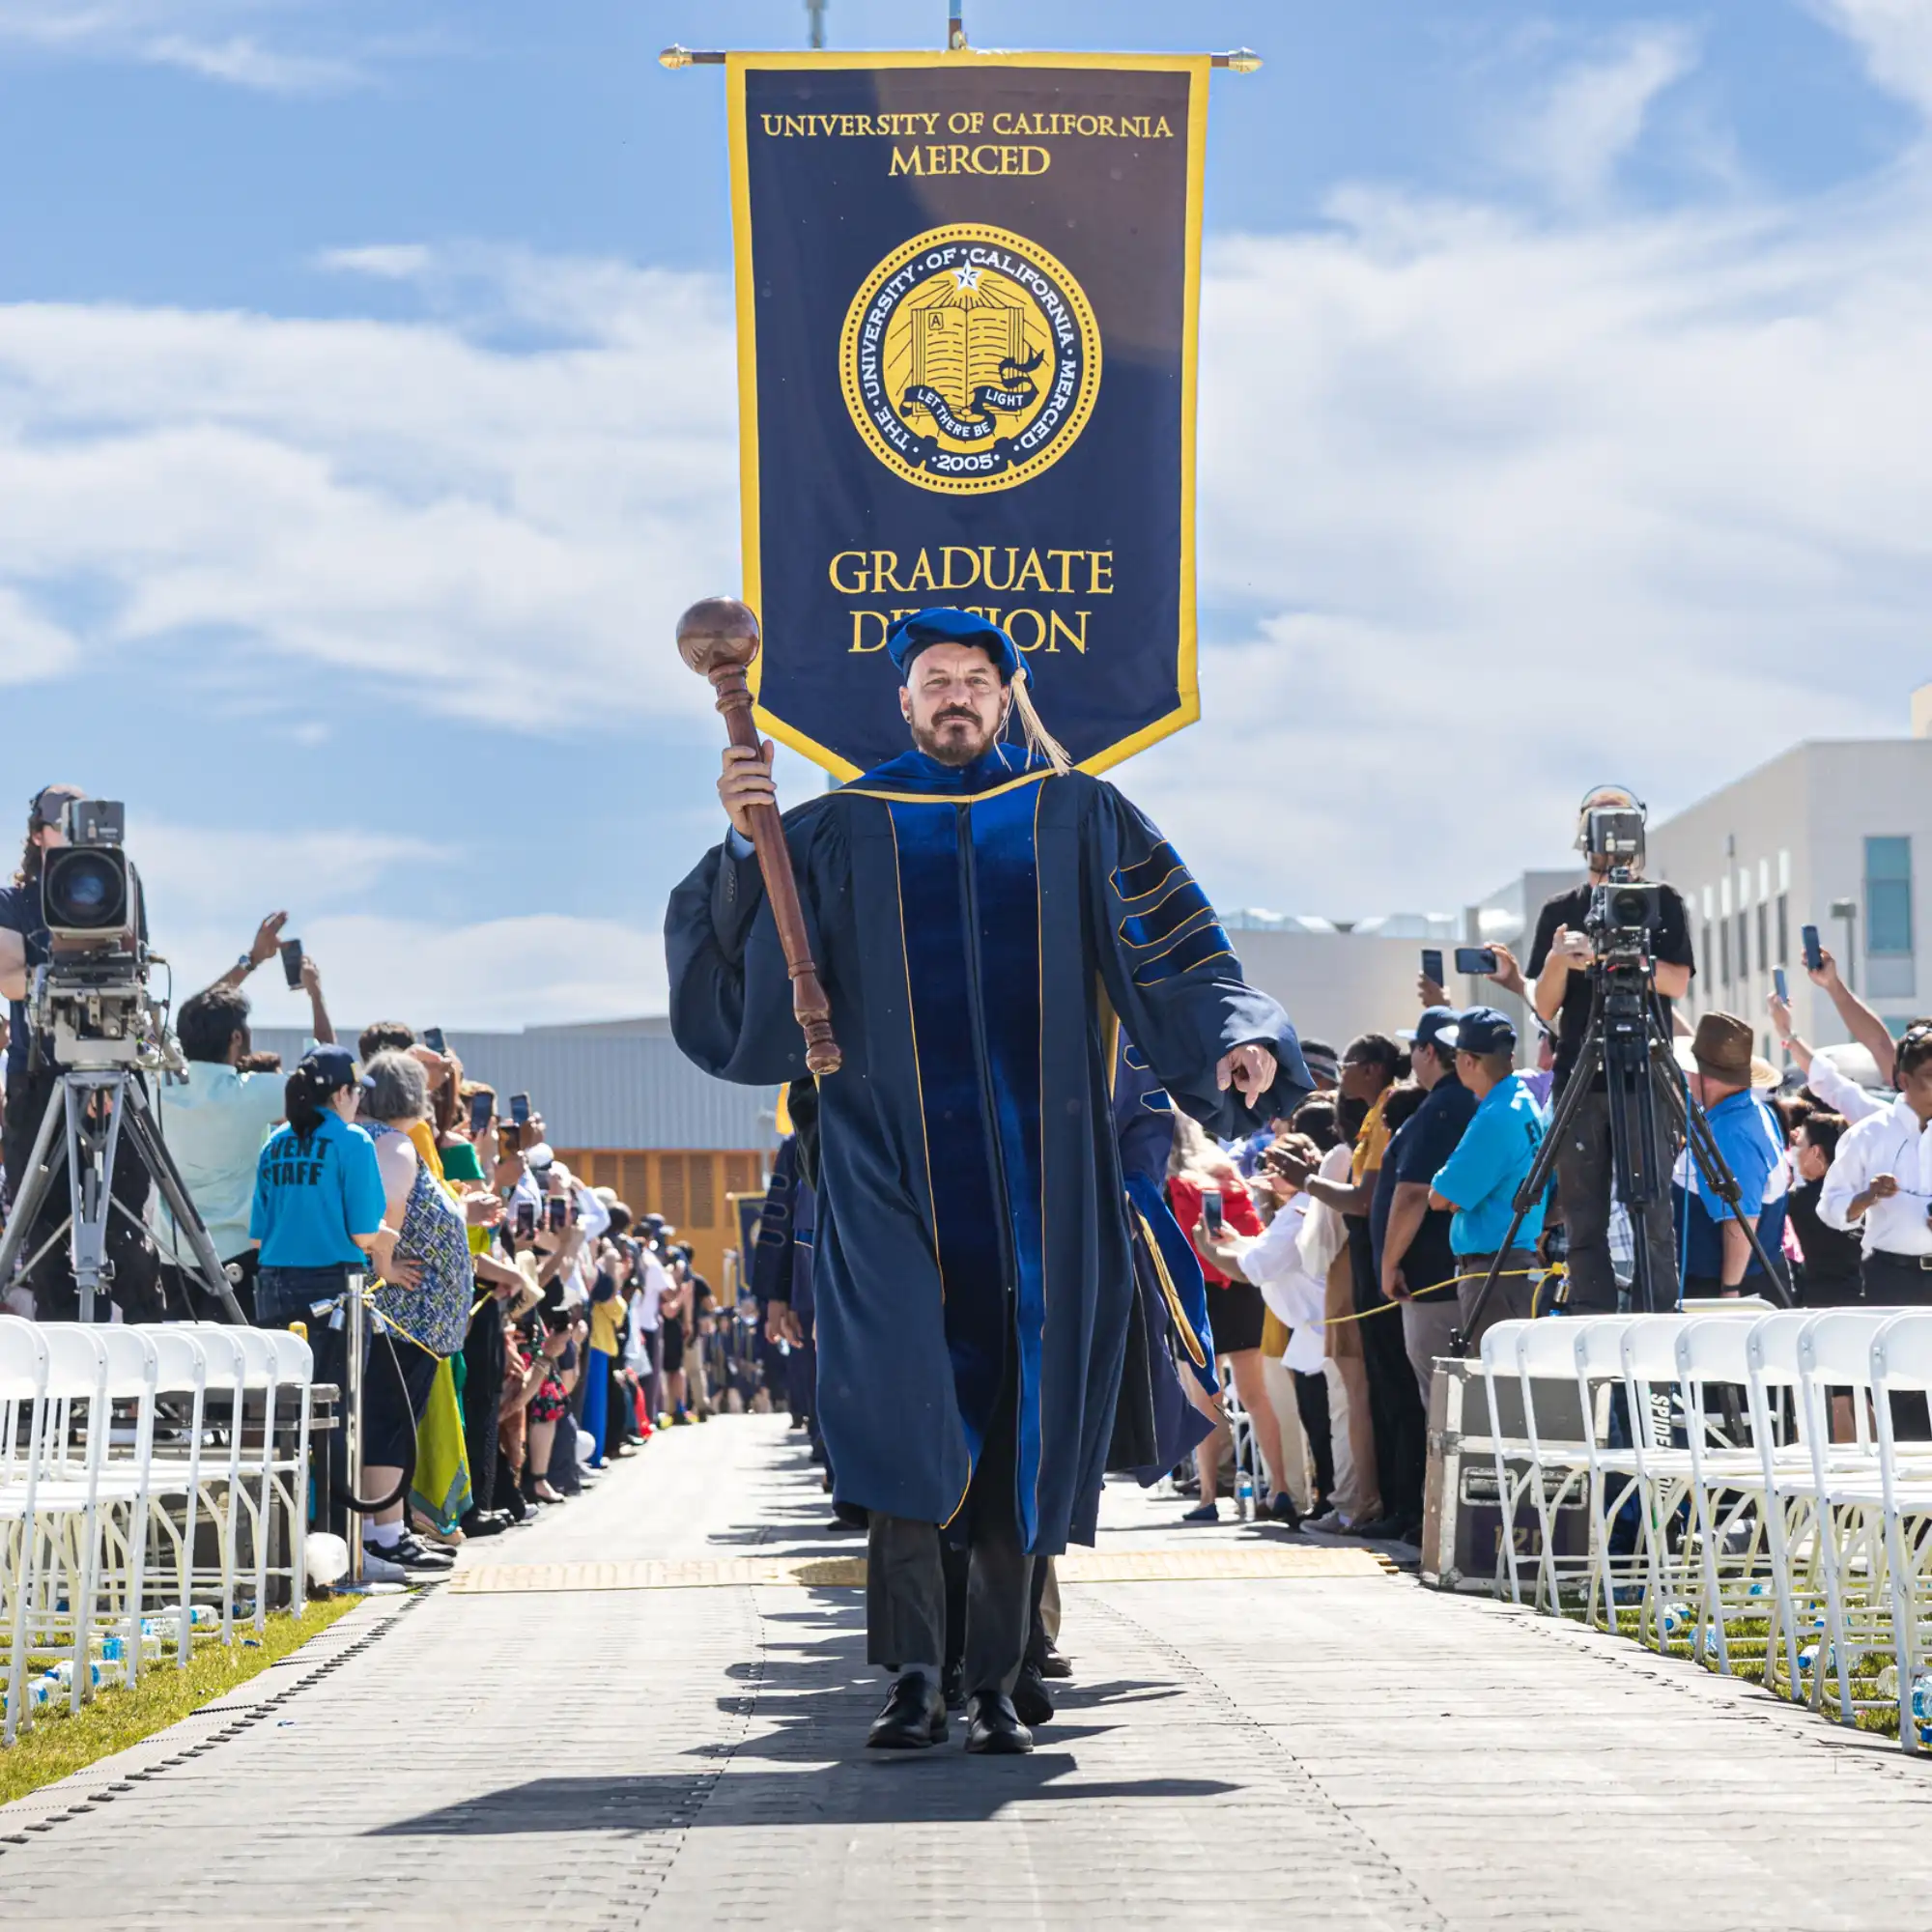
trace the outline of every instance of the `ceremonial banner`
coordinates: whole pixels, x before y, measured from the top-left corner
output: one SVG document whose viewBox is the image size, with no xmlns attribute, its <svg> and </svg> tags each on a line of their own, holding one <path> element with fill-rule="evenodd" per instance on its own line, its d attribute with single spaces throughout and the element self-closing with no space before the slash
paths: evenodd
<svg viewBox="0 0 1932 1932">
<path fill-rule="evenodd" d="M 1101 770 L 1197 718 L 1193 535 L 1198 258 L 1208 58 L 1171 55 L 730 54 L 727 65 L 737 268 L 745 593 L 765 632 L 753 681 L 763 728 L 845 778 L 906 749 L 884 636 L 894 616 L 936 604 L 968 608 L 1006 627 L 1025 657 L 1044 722 L 1087 770 Z"/>
</svg>

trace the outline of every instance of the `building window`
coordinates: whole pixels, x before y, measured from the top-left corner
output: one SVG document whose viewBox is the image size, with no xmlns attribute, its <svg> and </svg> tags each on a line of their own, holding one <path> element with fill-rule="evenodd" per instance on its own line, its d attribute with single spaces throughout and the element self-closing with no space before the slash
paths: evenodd
<svg viewBox="0 0 1932 1932">
<path fill-rule="evenodd" d="M 1698 951 L 1697 957 L 1707 975 L 1711 971 L 1713 955 L 1712 925 L 1707 918 L 1701 927 L 1701 945 Z"/>
<path fill-rule="evenodd" d="M 1737 915 L 1736 951 L 1737 976 L 1741 984 L 1747 982 L 1750 970 L 1748 935 L 1748 914 L 1741 909 Z"/>
<path fill-rule="evenodd" d="M 685 1157 L 680 1154 L 666 1154 L 659 1157 L 659 1185 L 656 1208 L 674 1227 L 689 1225 L 690 1218 L 687 1208 L 686 1174 Z"/>
<path fill-rule="evenodd" d="M 1725 919 L 1719 923 L 1719 981 L 1727 988 L 1731 983 L 1730 923 Z"/>
<path fill-rule="evenodd" d="M 1911 876 L 1911 839 L 1905 837 L 1872 837 L 1865 839 L 1866 952 L 1879 955 L 1903 955 L 1914 952 Z"/>
<path fill-rule="evenodd" d="M 1789 966 L 1788 893 L 1781 892 L 1776 898 L 1776 963 L 1781 966 Z"/>
<path fill-rule="evenodd" d="M 1757 966 L 1760 974 L 1768 973 L 1770 967 L 1769 949 L 1769 905 L 1761 900 L 1756 909 L 1757 940 Z"/>
</svg>

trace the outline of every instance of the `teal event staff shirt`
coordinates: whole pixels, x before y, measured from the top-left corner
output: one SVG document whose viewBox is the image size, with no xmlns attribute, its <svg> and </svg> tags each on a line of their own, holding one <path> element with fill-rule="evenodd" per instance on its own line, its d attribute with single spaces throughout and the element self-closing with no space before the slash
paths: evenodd
<svg viewBox="0 0 1932 1932">
<path fill-rule="evenodd" d="M 1434 1178 L 1434 1190 L 1458 1206 L 1450 1230 L 1452 1247 L 1458 1256 L 1493 1254 L 1507 1236 L 1514 1213 L 1514 1196 L 1531 1169 L 1547 1126 L 1543 1111 L 1520 1077 L 1512 1072 L 1479 1102 L 1454 1153 Z M 1540 1237 L 1544 1219 L 1544 1202 L 1537 1202 L 1523 1219 L 1514 1245 L 1528 1248 Z"/>
<path fill-rule="evenodd" d="M 264 1267 L 313 1267 L 360 1264 L 365 1257 L 351 1236 L 375 1232 L 383 1223 L 385 1194 L 372 1139 L 329 1110 L 312 1133 L 303 1138 L 286 1124 L 272 1135 L 259 1157 L 249 1234 L 261 1243 L 260 1262 Z"/>
</svg>

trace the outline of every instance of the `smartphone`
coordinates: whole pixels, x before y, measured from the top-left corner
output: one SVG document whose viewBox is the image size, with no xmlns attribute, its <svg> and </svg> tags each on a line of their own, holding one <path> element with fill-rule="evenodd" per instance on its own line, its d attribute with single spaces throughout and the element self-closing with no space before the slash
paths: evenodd
<svg viewBox="0 0 1932 1932">
<path fill-rule="evenodd" d="M 516 1221 L 517 1233 L 520 1238 L 526 1240 L 534 1236 L 536 1221 L 536 1205 L 526 1198 L 518 1203 Z"/>
<path fill-rule="evenodd" d="M 1202 1194 L 1202 1209 L 1204 1222 L 1209 1234 L 1218 1239 L 1224 1232 L 1223 1202 L 1222 1192 L 1218 1189 L 1203 1189 Z"/>
<path fill-rule="evenodd" d="M 1776 995 L 1780 1001 L 1788 1003 L 1789 999 L 1788 983 L 1785 969 L 1780 966 L 1774 969 L 1774 980 Z"/>
<path fill-rule="evenodd" d="M 447 1051 L 443 1030 L 439 1027 L 429 1027 L 424 1030 L 421 1042 L 439 1054 L 443 1054 Z"/>
<path fill-rule="evenodd" d="M 1804 963 L 1808 971 L 1816 972 L 1822 969 L 1824 963 L 1817 926 L 1806 924 L 1802 929 L 1802 943 Z"/>
<path fill-rule="evenodd" d="M 530 1117 L 529 1097 L 526 1092 L 511 1094 L 510 1104 L 512 1121 L 520 1127 L 528 1123 Z"/>
<path fill-rule="evenodd" d="M 498 1150 L 506 1153 L 520 1151 L 523 1130 L 517 1122 L 498 1120 Z"/>
<path fill-rule="evenodd" d="M 1426 949 L 1421 952 L 1422 976 L 1435 985 L 1445 984 L 1444 968 L 1444 954 L 1440 949 Z"/>
<path fill-rule="evenodd" d="M 1498 960 L 1493 949 L 1479 947 L 1458 947 L 1455 952 L 1456 969 L 1461 974 L 1478 977 L 1492 977 L 1497 970 Z"/>
<path fill-rule="evenodd" d="M 487 1091 L 480 1091 L 470 1095 L 469 1110 L 469 1130 L 472 1138 L 479 1138 L 488 1130 L 494 1107 L 494 1095 Z"/>
<path fill-rule="evenodd" d="M 560 1233 L 568 1226 L 570 1204 L 564 1197 L 554 1196 L 548 1199 L 548 1223 L 552 1232 Z"/>
<path fill-rule="evenodd" d="M 301 984 L 302 943 L 298 938 L 281 941 L 278 948 L 287 984 L 290 989 L 298 989 Z"/>
</svg>

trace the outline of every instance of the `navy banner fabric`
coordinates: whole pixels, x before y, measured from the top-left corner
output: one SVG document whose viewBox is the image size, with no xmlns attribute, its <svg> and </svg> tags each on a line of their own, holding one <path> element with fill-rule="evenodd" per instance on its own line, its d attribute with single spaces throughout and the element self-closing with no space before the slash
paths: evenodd
<svg viewBox="0 0 1932 1932">
<path fill-rule="evenodd" d="M 885 632 L 896 614 L 946 603 L 980 611 L 1008 630 L 1025 657 L 1045 724 L 1088 770 L 1102 769 L 1197 718 L 1193 562 L 1195 362 L 1207 57 L 937 54 L 729 56 L 728 69 L 737 260 L 745 591 L 765 631 L 754 682 L 763 726 L 839 776 L 851 777 L 906 748 Z"/>
</svg>

